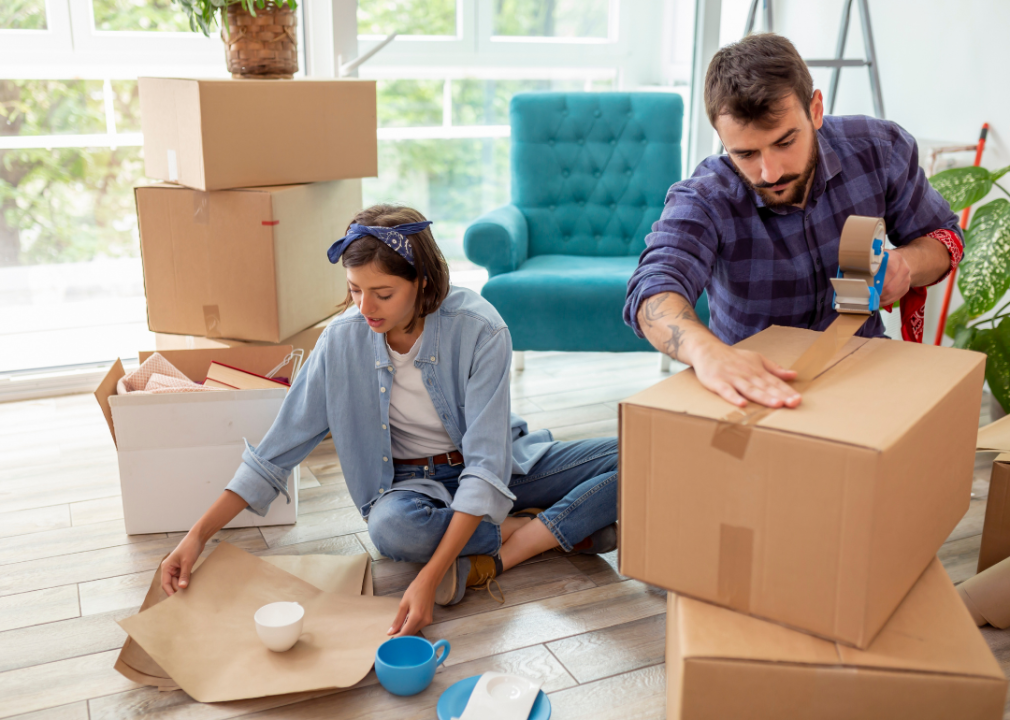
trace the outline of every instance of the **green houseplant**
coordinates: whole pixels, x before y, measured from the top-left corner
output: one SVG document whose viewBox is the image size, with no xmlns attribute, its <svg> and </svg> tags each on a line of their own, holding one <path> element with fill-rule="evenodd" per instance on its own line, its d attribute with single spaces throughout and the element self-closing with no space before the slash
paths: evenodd
<svg viewBox="0 0 1010 720">
<path fill-rule="evenodd" d="M 1004 410 L 1010 410 L 1010 321 L 1010 301 L 1003 301 L 1010 285 L 1010 191 L 998 181 L 1010 171 L 1010 166 L 997 171 L 990 171 L 981 167 L 953 168 L 930 177 L 931 184 L 949 203 L 953 211 L 957 212 L 980 201 L 995 187 L 1008 197 L 999 197 L 977 208 L 965 233 L 965 254 L 958 272 L 957 283 L 965 304 L 948 316 L 944 332 L 954 340 L 954 346 L 979 351 L 987 355 L 985 376 L 991 391 Z"/>
<path fill-rule="evenodd" d="M 209 36 L 218 23 L 221 27 L 221 35 L 226 47 L 226 60 L 233 77 L 290 78 L 297 69 L 296 0 L 175 0 L 187 15 L 191 29 Z"/>
</svg>

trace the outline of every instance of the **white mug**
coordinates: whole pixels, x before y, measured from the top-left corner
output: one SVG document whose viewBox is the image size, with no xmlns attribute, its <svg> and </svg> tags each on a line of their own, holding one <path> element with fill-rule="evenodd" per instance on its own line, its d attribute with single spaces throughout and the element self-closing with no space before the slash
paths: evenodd
<svg viewBox="0 0 1010 720">
<path fill-rule="evenodd" d="M 295 645 L 301 635 L 304 617 L 304 609 L 298 602 L 275 602 L 262 607 L 255 613 L 254 618 L 258 635 L 267 648 L 275 652 L 285 652 Z"/>
</svg>

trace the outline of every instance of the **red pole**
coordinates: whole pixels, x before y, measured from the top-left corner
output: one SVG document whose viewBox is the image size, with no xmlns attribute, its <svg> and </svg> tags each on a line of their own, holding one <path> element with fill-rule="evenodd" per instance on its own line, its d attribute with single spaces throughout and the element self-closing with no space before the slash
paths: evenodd
<svg viewBox="0 0 1010 720">
<path fill-rule="evenodd" d="M 934 344 L 941 345 L 953 289 L 956 279 L 956 267 L 949 274 Z M 984 123 L 981 132 L 973 165 L 979 167 L 987 137 L 988 123 Z M 960 224 L 962 231 L 967 230 L 970 206 L 963 209 Z"/>
</svg>

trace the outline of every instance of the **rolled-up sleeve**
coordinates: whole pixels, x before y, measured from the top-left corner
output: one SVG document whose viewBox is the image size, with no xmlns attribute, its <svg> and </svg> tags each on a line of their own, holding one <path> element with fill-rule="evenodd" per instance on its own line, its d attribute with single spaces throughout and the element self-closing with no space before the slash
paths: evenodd
<svg viewBox="0 0 1010 720">
<path fill-rule="evenodd" d="M 718 236 L 716 230 L 715 213 L 697 187 L 704 180 L 697 177 L 671 187 L 667 195 L 665 206 L 660 218 L 653 226 L 653 232 L 646 237 L 646 248 L 640 257 L 638 266 L 629 281 L 623 319 L 639 337 L 644 337 L 637 316 L 641 304 L 650 297 L 665 292 L 679 293 L 694 306 L 711 279 L 718 251 Z"/>
<path fill-rule="evenodd" d="M 512 470 L 511 425 L 509 378 L 512 344 L 507 328 L 501 327 L 477 348 L 473 359 L 465 393 L 465 415 L 467 427 L 462 439 L 465 468 L 459 478 L 459 486 L 451 505 L 453 510 L 485 518 L 496 524 L 503 522 L 512 508 L 515 496 L 508 488 Z"/>
<path fill-rule="evenodd" d="M 963 246 L 963 237 L 957 216 L 943 197 L 930 184 L 919 164 L 917 144 L 910 134 L 896 124 L 889 123 L 891 134 L 886 163 L 886 209 L 885 220 L 889 239 L 896 246 L 901 246 L 939 229 L 945 229 L 953 233 Z"/>
<path fill-rule="evenodd" d="M 305 366 L 293 382 L 276 418 L 259 445 L 254 447 L 247 442 L 242 457 L 243 462 L 226 488 L 243 498 L 251 511 L 261 516 L 266 515 L 270 505 L 281 493 L 291 502 L 287 486 L 292 469 L 305 459 L 309 454 L 328 434 L 325 354 L 323 350 L 325 331 L 315 352 L 311 353 Z"/>
</svg>

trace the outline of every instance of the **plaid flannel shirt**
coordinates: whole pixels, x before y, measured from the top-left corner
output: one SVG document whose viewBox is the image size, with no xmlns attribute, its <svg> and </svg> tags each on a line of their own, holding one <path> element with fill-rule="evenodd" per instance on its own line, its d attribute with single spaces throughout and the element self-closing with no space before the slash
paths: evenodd
<svg viewBox="0 0 1010 720">
<path fill-rule="evenodd" d="M 837 275 L 839 239 L 845 220 L 851 215 L 883 217 L 890 242 L 899 247 L 920 236 L 931 235 L 946 246 L 955 268 L 964 248 L 957 218 L 943 198 L 929 184 L 918 164 L 917 144 L 907 132 L 893 122 L 861 116 L 827 117 L 817 133 L 820 155 L 806 207 L 770 207 L 740 178 L 728 156 L 711 156 L 701 163 L 691 178 L 673 185 L 667 193 L 664 211 L 646 239 L 646 247 L 629 282 L 624 318 L 640 337 L 637 310 L 648 297 L 668 291 L 678 293 L 694 304 L 707 287 L 711 313 L 710 330 L 723 341 L 732 344 L 774 324 L 824 330 L 837 315 L 832 306 L 833 291 L 829 279 Z M 882 336 L 885 328 L 877 312 L 858 331 L 864 337 Z M 917 310 L 918 337 L 921 341 L 922 307 Z"/>
</svg>

